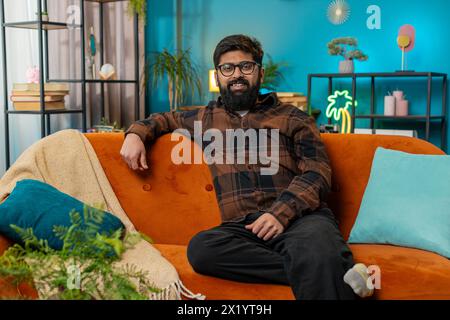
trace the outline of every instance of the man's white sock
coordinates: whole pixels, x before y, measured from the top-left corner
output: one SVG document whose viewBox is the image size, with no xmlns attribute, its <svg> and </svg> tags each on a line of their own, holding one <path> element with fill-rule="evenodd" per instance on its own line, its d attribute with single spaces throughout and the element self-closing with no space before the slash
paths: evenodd
<svg viewBox="0 0 450 320">
<path fill-rule="evenodd" d="M 373 295 L 374 290 L 368 288 L 367 284 L 369 277 L 368 271 L 366 265 L 359 263 L 354 265 L 351 269 L 348 270 L 344 276 L 344 282 L 351 286 L 354 292 L 359 296 L 363 298 Z"/>
</svg>

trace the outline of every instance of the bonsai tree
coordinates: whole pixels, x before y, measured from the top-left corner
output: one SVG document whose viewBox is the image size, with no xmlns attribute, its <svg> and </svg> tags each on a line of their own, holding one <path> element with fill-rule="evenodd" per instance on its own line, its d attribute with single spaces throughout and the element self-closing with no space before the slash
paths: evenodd
<svg viewBox="0 0 450 320">
<path fill-rule="evenodd" d="M 347 60 L 353 60 L 355 59 L 361 61 L 365 61 L 369 58 L 362 51 L 357 48 L 357 39 L 350 37 L 343 37 L 334 39 L 328 43 L 328 51 L 330 55 L 338 55 L 342 56 Z"/>
<path fill-rule="evenodd" d="M 149 63 L 149 75 L 152 79 L 153 87 L 157 87 L 160 83 L 167 75 L 168 83 L 168 88 L 170 111 L 176 111 L 180 103 L 186 98 L 185 95 L 187 91 L 192 95 L 194 95 L 196 91 L 201 95 L 201 82 L 196 68 L 192 62 L 189 49 L 185 50 L 180 50 L 173 54 L 171 54 L 166 48 L 161 52 L 157 52 L 153 53 L 153 63 Z"/>
<path fill-rule="evenodd" d="M 261 83 L 261 88 L 264 89 L 272 91 L 276 91 L 277 88 L 281 79 L 284 79 L 283 75 L 280 70 L 282 68 L 287 66 L 287 64 L 283 62 L 274 62 L 271 56 L 267 55 L 268 60 L 267 61 L 264 65 L 265 74 L 264 75 L 264 80 L 262 84 Z"/>
</svg>

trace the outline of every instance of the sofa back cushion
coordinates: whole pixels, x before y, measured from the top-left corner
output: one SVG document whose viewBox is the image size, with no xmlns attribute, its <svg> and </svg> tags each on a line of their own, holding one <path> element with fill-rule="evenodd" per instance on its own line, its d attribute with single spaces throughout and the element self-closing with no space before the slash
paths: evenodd
<svg viewBox="0 0 450 320">
<path fill-rule="evenodd" d="M 220 223 L 220 213 L 215 196 L 211 175 L 207 165 L 174 165 L 171 160 L 172 147 L 179 143 L 170 139 L 170 134 L 163 136 L 150 148 L 147 156 L 150 170 L 143 172 L 133 172 L 121 158 L 120 151 L 124 137 L 122 133 L 94 133 L 86 135 L 96 152 L 102 166 L 123 208 L 137 229 L 148 235 L 157 243 L 185 245 L 198 232 L 212 227 Z M 356 135 L 324 134 L 322 137 L 327 149 L 333 170 L 332 189 L 329 199 L 329 205 L 341 223 L 340 227 L 345 239 L 347 239 L 356 217 L 369 176 L 374 152 L 378 146 L 418 154 L 444 154 L 441 150 L 425 141 L 407 137 L 372 135 Z M 199 148 L 194 143 L 191 148 Z"/>
<path fill-rule="evenodd" d="M 86 135 L 93 147 L 121 205 L 137 229 L 146 234 L 156 243 L 185 245 L 198 232 L 216 225 L 220 223 L 220 212 L 216 199 L 210 171 L 206 164 L 199 165 L 173 164 L 171 160 L 172 147 L 178 143 L 170 140 L 170 134 L 163 136 L 154 143 L 149 150 L 147 155 L 149 170 L 143 172 L 131 170 L 121 158 L 120 151 L 124 138 L 123 133 L 93 133 Z M 192 148 L 198 148 L 196 144 L 192 144 Z"/>
</svg>

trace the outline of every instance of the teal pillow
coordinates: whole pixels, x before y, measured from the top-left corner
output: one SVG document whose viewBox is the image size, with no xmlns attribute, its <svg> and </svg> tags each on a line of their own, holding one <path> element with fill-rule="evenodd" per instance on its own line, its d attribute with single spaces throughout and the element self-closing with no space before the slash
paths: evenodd
<svg viewBox="0 0 450 320">
<path fill-rule="evenodd" d="M 350 234 L 349 243 L 366 243 L 389 244 L 422 249 L 434 252 L 450 259 L 450 156 L 444 155 L 418 155 L 380 148 L 378 148 L 375 154 L 369 179 L 357 218 Z"/>
<path fill-rule="evenodd" d="M 50 247 L 58 250 L 62 248 L 63 241 L 56 237 L 53 231 L 53 226 L 71 226 L 70 213 L 73 209 L 80 213 L 82 220 L 83 218 L 84 203 L 60 191 L 48 184 L 35 180 L 25 179 L 18 182 L 9 196 L 0 206 L 0 233 L 3 235 L 16 242 L 22 243 L 21 238 L 9 225 L 13 224 L 23 228 L 32 228 L 35 235 L 40 239 L 47 239 Z M 118 218 L 107 212 L 104 212 L 103 220 L 99 229 L 99 233 L 104 233 L 109 235 L 120 228 L 124 228 L 123 224 Z M 92 209 L 92 207 L 87 206 L 87 208 Z"/>
</svg>

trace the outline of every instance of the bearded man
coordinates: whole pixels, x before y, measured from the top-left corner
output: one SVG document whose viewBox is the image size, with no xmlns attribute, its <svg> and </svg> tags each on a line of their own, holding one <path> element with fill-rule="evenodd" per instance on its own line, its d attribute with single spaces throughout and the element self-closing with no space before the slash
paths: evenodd
<svg viewBox="0 0 450 320">
<path fill-rule="evenodd" d="M 275 93 L 259 94 L 260 84 L 264 81 L 263 52 L 261 45 L 256 39 L 243 35 L 230 35 L 219 42 L 213 56 L 217 83 L 220 88 L 220 96 L 217 101 L 211 101 L 205 108 L 193 111 L 156 113 L 144 120 L 135 122 L 127 131 L 121 154 L 132 170 L 148 170 L 145 147 L 163 134 L 182 128 L 194 133 L 194 122 L 201 121 L 202 130 L 217 129 L 226 135 L 228 130 L 240 130 L 245 134 L 246 130 L 275 130 L 279 131 L 278 170 L 271 175 L 260 174 L 264 164 L 243 162 L 209 164 L 221 213 L 221 224 L 211 229 L 200 232 L 191 239 L 187 253 L 189 262 L 195 271 L 201 274 L 242 282 L 283 284 L 291 286 L 296 299 L 355 299 L 354 288 L 344 281 L 344 276 L 354 265 L 353 256 L 338 228 L 338 223 L 326 202 L 331 183 L 331 170 L 329 160 L 314 119 L 294 106 L 280 103 Z M 258 142 L 256 146 L 245 146 L 247 159 L 251 151 L 266 147 Z M 202 144 L 203 150 L 208 144 Z"/>
</svg>

